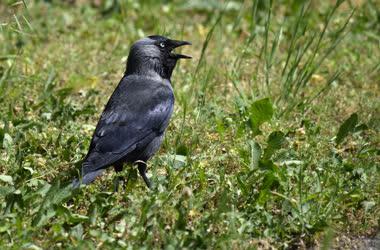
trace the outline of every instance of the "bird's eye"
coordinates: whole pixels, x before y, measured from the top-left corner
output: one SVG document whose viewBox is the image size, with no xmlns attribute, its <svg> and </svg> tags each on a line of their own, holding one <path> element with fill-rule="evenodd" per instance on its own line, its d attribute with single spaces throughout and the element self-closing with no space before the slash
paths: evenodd
<svg viewBox="0 0 380 250">
<path fill-rule="evenodd" d="M 164 42 L 162 42 L 158 45 L 162 48 L 166 47 L 165 46 Z"/>
</svg>

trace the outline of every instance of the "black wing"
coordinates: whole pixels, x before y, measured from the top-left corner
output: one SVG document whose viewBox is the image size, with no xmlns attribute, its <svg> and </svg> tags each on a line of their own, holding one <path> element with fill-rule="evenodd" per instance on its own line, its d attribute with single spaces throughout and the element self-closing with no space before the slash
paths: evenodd
<svg viewBox="0 0 380 250">
<path fill-rule="evenodd" d="M 89 151 L 84 161 L 82 173 L 83 175 L 100 169 L 110 165 L 121 159 L 134 150 L 139 143 L 149 141 L 149 137 L 155 138 L 159 134 L 163 133 L 167 126 L 173 110 L 174 102 L 174 98 L 170 83 L 166 80 L 162 81 L 151 78 L 138 78 L 134 76 L 125 76 L 115 90 L 105 108 L 98 123 L 91 142 Z"/>
</svg>

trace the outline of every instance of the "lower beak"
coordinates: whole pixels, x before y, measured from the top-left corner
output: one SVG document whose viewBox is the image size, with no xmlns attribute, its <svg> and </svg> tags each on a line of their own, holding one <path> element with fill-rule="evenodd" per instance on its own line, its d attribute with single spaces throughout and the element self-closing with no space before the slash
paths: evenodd
<svg viewBox="0 0 380 250">
<path fill-rule="evenodd" d="M 170 39 L 170 43 L 173 50 L 178 47 L 180 47 L 186 45 L 191 45 L 191 43 L 187 41 L 171 40 Z M 190 59 L 193 57 L 187 55 L 179 54 L 171 52 L 171 54 L 170 52 L 171 57 L 178 59 L 182 58 L 185 59 Z"/>
</svg>

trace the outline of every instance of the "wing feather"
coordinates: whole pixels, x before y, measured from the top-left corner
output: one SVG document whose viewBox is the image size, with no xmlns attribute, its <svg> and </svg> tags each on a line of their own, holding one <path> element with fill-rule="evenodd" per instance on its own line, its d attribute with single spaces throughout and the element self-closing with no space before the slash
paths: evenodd
<svg viewBox="0 0 380 250">
<path fill-rule="evenodd" d="M 167 126 L 173 110 L 174 102 L 174 96 L 169 82 L 164 82 L 149 78 L 139 78 L 131 77 L 124 77 L 115 90 L 105 108 L 97 125 L 91 142 L 89 151 L 85 159 L 86 165 L 83 165 L 83 174 L 97 170 L 113 164 L 124 157 L 138 146 L 145 146 L 139 144 L 146 144 L 153 140 L 154 138 L 163 133 Z"/>
</svg>

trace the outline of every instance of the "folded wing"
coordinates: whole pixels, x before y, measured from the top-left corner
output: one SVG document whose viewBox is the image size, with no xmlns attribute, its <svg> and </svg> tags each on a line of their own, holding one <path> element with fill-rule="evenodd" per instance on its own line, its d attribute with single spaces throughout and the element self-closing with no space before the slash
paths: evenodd
<svg viewBox="0 0 380 250">
<path fill-rule="evenodd" d="M 164 132 L 167 126 L 173 110 L 174 102 L 174 98 L 170 83 L 150 78 L 135 78 L 131 75 L 123 78 L 115 90 L 106 106 L 98 123 L 91 142 L 90 148 L 82 167 L 82 172 L 83 176 L 88 173 L 93 172 L 111 165 L 124 157 L 138 147 L 145 146 L 141 143 L 148 143 L 156 137 Z"/>
</svg>

